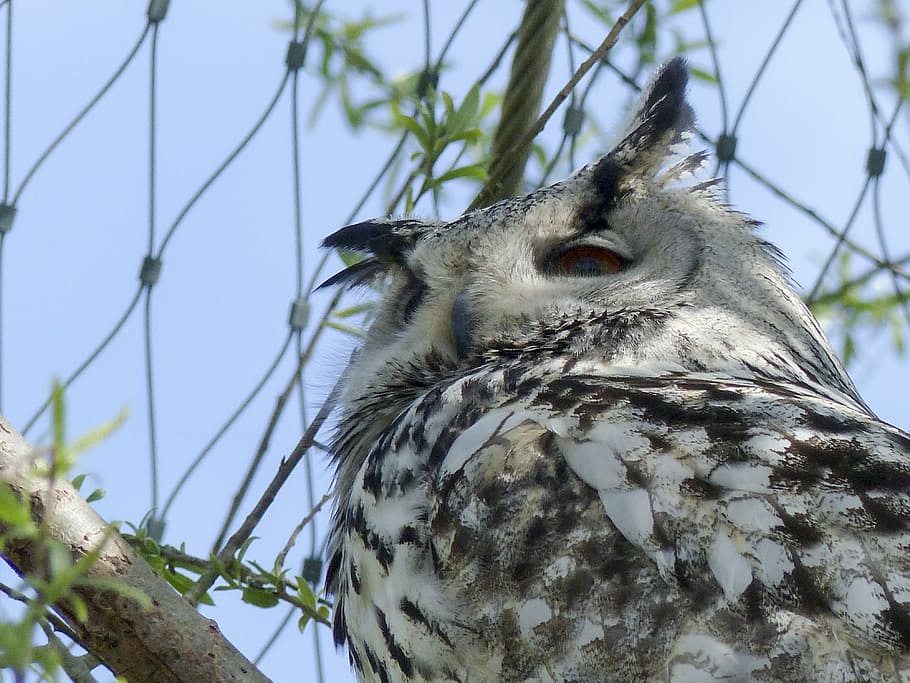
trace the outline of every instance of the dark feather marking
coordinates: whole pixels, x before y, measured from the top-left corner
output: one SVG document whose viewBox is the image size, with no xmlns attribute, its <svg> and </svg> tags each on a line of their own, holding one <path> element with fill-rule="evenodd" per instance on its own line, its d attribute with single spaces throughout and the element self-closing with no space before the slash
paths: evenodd
<svg viewBox="0 0 910 683">
<path fill-rule="evenodd" d="M 360 537 L 365 546 L 370 547 L 368 536 L 368 530 L 365 517 L 365 512 L 362 503 L 359 503 L 349 510 L 349 519 L 350 521 L 349 528 L 353 529 Z"/>
<path fill-rule="evenodd" d="M 412 677 L 414 672 L 413 664 L 410 657 L 409 658 L 395 639 L 389 628 L 385 614 L 380 608 L 376 607 L 375 613 L 379 627 L 388 649 L 389 653 L 398 665 L 403 675 L 408 678 Z"/>
<path fill-rule="evenodd" d="M 816 580 L 812 573 L 802 563 L 797 556 L 791 554 L 791 560 L 795 563 L 791 574 L 794 585 L 797 591 L 801 607 L 810 614 L 831 613 L 831 607 L 830 598 Z"/>
<path fill-rule="evenodd" d="M 559 582 L 559 589 L 562 593 L 567 607 L 571 609 L 574 604 L 581 600 L 587 599 L 592 588 L 595 582 L 593 575 L 586 569 L 577 569 L 571 573 Z"/>
<path fill-rule="evenodd" d="M 862 422 L 858 420 L 837 415 L 830 415 L 806 409 L 803 419 L 809 428 L 822 432 L 828 432 L 832 434 L 836 434 L 855 433 L 862 430 L 865 426 Z"/>
<path fill-rule="evenodd" d="M 419 534 L 416 528 L 410 525 L 403 526 L 399 533 L 398 543 L 402 544 L 417 544 L 419 541 Z"/>
<path fill-rule="evenodd" d="M 825 539 L 815 526 L 808 520 L 799 518 L 786 512 L 781 506 L 775 504 L 768 499 L 778 516 L 781 520 L 783 529 L 791 539 L 801 546 L 807 547 L 823 541 Z"/>
<path fill-rule="evenodd" d="M 360 673 L 364 673 L 364 670 L 361 656 L 359 654 L 356 648 L 352 645 L 349 649 L 349 654 L 350 662 Z"/>
<path fill-rule="evenodd" d="M 533 560 L 528 560 L 526 561 L 517 561 L 513 564 L 511 576 L 513 580 L 520 586 L 529 581 L 535 578 L 540 569 L 539 561 Z"/>
<path fill-rule="evenodd" d="M 439 557 L 438 551 L 435 544 L 431 540 L 429 544 L 430 556 L 431 561 L 433 566 L 433 570 L 436 575 L 442 575 L 443 569 L 442 563 Z"/>
<path fill-rule="evenodd" d="M 612 229 L 607 218 L 609 211 L 613 209 L 618 198 L 620 180 L 624 172 L 620 164 L 608 156 L 600 160 L 594 167 L 591 173 L 591 182 L 597 193 L 597 199 L 585 205 L 579 209 L 574 221 L 581 235 L 593 232 L 598 232 Z"/>
<path fill-rule="evenodd" d="M 359 536 L 365 547 L 373 551 L 377 560 L 384 570 L 388 572 L 390 566 L 394 559 L 395 551 L 391 544 L 387 543 L 378 533 L 370 529 L 366 521 L 364 508 L 361 502 L 350 512 L 351 526 Z"/>
<path fill-rule="evenodd" d="M 547 528 L 544 519 L 540 517 L 534 517 L 526 530 L 523 543 L 529 550 L 534 551 L 535 547 L 539 545 L 546 538 Z"/>
<path fill-rule="evenodd" d="M 344 591 L 339 591 L 335 597 L 334 611 L 332 628 L 333 636 L 333 640 L 336 646 L 340 646 L 344 644 L 347 639 L 347 629 L 344 614 Z"/>
<path fill-rule="evenodd" d="M 792 450 L 814 465 L 826 467 L 837 477 L 846 481 L 861 491 L 876 489 L 895 491 L 906 491 L 910 486 L 910 472 L 906 466 L 872 459 L 869 452 L 855 440 L 840 440 L 824 441 L 820 440 L 811 441 L 793 441 Z"/>
<path fill-rule="evenodd" d="M 670 452 L 673 448 L 671 442 L 664 437 L 656 434 L 645 434 L 644 436 L 648 439 L 650 446 L 655 452 L 666 453 Z"/>
<path fill-rule="evenodd" d="M 813 462 L 807 461 L 803 458 L 799 458 L 796 462 L 777 465 L 769 477 L 769 483 L 772 488 L 788 490 L 802 490 L 823 483 L 828 473 L 827 469 Z"/>
<path fill-rule="evenodd" d="M 329 591 L 334 593 L 337 588 L 336 582 L 339 569 L 341 565 L 341 552 L 338 550 L 332 554 L 328 564 L 326 573 L 325 584 L 328 587 Z"/>
<path fill-rule="evenodd" d="M 889 608 L 882 611 L 882 615 L 894 629 L 899 637 L 901 646 L 905 649 L 910 649 L 910 613 L 905 605 L 895 602 L 889 595 Z"/>
<path fill-rule="evenodd" d="M 365 646 L 365 652 L 366 658 L 373 672 L 379 676 L 383 683 L 390 683 L 387 672 L 386 672 L 384 667 L 375 654 L 369 646 Z"/>
<path fill-rule="evenodd" d="M 449 558 L 458 561 L 465 557 L 469 557 L 475 547 L 476 538 L 474 534 L 468 529 L 462 525 L 458 525 L 453 536 L 449 554 Z"/>
<path fill-rule="evenodd" d="M 375 498 L 379 500 L 382 486 L 381 459 L 378 454 L 374 454 L 369 460 L 364 471 L 363 488 Z"/>
<path fill-rule="evenodd" d="M 438 625 L 431 622 L 417 604 L 405 597 L 400 600 L 399 607 L 402 613 L 409 619 L 415 623 L 420 625 L 433 634 L 448 645 L 451 646 L 451 642 L 448 636 Z"/>
<path fill-rule="evenodd" d="M 349 564 L 349 578 L 351 586 L 355 593 L 359 595 L 361 590 L 361 583 L 358 570 L 355 562 L 352 560 Z"/>
<path fill-rule="evenodd" d="M 723 491 L 720 487 L 704 479 L 694 478 L 688 478 L 681 481 L 681 492 L 701 498 L 708 499 L 718 499 Z"/>
<path fill-rule="evenodd" d="M 762 608 L 764 591 L 761 582 L 754 577 L 752 581 L 743 593 L 741 597 L 741 601 L 746 610 L 746 618 L 751 622 L 757 622 L 762 618 L 763 614 Z"/>
<path fill-rule="evenodd" d="M 508 487 L 505 482 L 498 478 L 494 478 L 485 482 L 476 492 L 477 498 L 489 506 L 494 505 L 497 501 L 502 500 L 508 491 Z"/>
<path fill-rule="evenodd" d="M 431 624 L 422 610 L 413 602 L 404 596 L 400 602 L 399 607 L 403 614 L 412 621 L 423 626 L 429 631 L 431 628 Z"/>
<path fill-rule="evenodd" d="M 399 495 L 409 492 L 417 481 L 417 478 L 413 470 L 409 468 L 402 468 L 395 477 L 395 484 Z"/>
<path fill-rule="evenodd" d="M 901 464 L 873 459 L 866 456 L 850 475 L 850 482 L 867 490 L 875 489 L 893 491 L 907 491 L 910 487 L 910 472 L 905 464 Z M 866 455 L 865 451 L 861 452 Z"/>
<path fill-rule="evenodd" d="M 394 560 L 395 552 L 393 547 L 381 539 L 378 534 L 372 532 L 371 536 L 375 539 L 375 547 L 371 548 L 375 551 L 376 558 L 385 571 L 388 572 L 390 566 Z"/>
<path fill-rule="evenodd" d="M 906 518 L 889 507 L 887 502 L 879 500 L 864 493 L 857 494 L 863 503 L 864 509 L 868 512 L 875 522 L 878 531 L 888 533 L 893 533 L 906 530 L 908 526 Z"/>
</svg>

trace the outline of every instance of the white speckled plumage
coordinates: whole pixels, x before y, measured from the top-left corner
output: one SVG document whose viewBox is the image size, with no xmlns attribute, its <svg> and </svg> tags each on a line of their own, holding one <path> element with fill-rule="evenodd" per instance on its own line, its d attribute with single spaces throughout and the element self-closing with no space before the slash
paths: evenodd
<svg viewBox="0 0 910 683">
<path fill-rule="evenodd" d="M 755 235 L 753 222 L 714 198 L 715 183 L 685 184 L 705 156 L 676 157 L 691 140 L 692 114 L 685 100 L 685 66 L 675 59 L 659 71 L 613 151 L 564 182 L 442 224 L 411 219 L 358 223 L 329 236 L 326 245 L 364 252 L 366 259 L 331 279 L 340 284 L 384 283 L 374 322 L 349 367 L 342 415 L 333 448 L 337 458 L 337 492 L 328 583 L 335 598 L 335 635 L 364 681 L 674 681 L 909 681 L 910 670 L 910 436 L 876 419 L 862 401 L 817 324 L 791 287 L 774 249 Z"/>
</svg>

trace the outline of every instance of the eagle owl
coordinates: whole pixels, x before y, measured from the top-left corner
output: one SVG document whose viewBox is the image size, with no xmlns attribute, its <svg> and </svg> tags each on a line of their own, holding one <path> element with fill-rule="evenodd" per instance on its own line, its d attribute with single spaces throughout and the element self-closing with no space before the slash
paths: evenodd
<svg viewBox="0 0 910 683">
<path fill-rule="evenodd" d="M 375 285 L 382 293 L 373 322 L 349 367 L 334 447 L 338 468 L 327 587 L 334 596 L 334 635 L 363 681 L 555 682 L 634 681 L 910 681 L 910 436 L 876 418 L 863 402 L 816 321 L 792 288 L 775 248 L 755 235 L 755 221 L 729 208 L 717 194 L 718 182 L 686 180 L 706 161 L 704 153 L 685 154 L 693 129 L 685 63 L 677 58 L 657 71 L 614 150 L 561 183 L 441 223 L 414 219 L 367 221 L 343 228 L 326 239 L 325 246 L 363 253 L 366 258 L 330 279 L 328 284 Z"/>
</svg>

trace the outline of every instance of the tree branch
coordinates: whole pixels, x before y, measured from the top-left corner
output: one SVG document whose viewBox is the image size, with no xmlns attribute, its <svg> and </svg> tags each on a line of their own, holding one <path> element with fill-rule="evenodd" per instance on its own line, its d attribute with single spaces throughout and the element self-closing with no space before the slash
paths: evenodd
<svg viewBox="0 0 910 683">
<path fill-rule="evenodd" d="M 19 497 L 30 501 L 33 516 L 50 535 L 69 549 L 75 563 L 90 553 L 99 553 L 88 574 L 89 581 L 78 583 L 73 589 L 85 603 L 89 617 L 83 622 L 75 618 L 72 607 L 62 601 L 54 606 L 76 635 L 80 644 L 98 657 L 117 674 L 129 680 L 151 683 L 195 683 L 199 681 L 238 681 L 264 683 L 269 680 L 222 636 L 216 624 L 197 612 L 141 559 L 129 545 L 103 521 L 68 482 L 56 480 L 51 485 L 36 473 L 33 465 L 35 449 L 0 416 L 0 484 L 5 484 Z M 8 526 L 0 520 L 0 535 L 8 535 L 3 558 L 20 574 L 42 576 L 45 572 L 45 550 L 40 542 L 16 538 Z M 147 607 L 127 595 L 127 591 L 142 593 L 150 598 Z M 122 586 L 126 591 L 113 590 L 110 585 Z"/>
</svg>

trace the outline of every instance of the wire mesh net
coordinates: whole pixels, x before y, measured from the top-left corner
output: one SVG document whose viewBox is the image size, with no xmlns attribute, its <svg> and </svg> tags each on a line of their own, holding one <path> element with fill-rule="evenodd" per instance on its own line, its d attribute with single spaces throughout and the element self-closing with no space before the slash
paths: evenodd
<svg viewBox="0 0 910 683">
<path fill-rule="evenodd" d="M 491 2 L 429 3 L 253 3 L 217 13 L 155 0 L 148 6 L 0 1 L 5 39 L 3 198 L 0 208 L 0 399 L 4 415 L 38 445 L 50 439 L 49 387 L 56 376 L 64 387 L 70 432 L 83 434 L 128 408 L 127 422 L 82 458 L 76 470 L 90 473 L 86 486 L 108 489 L 96 506 L 106 518 L 126 520 L 158 542 L 163 563 L 177 576 L 208 579 L 197 592 L 230 585 L 205 563 L 210 552 L 228 557 L 242 549 L 253 573 L 211 595 L 218 606 L 203 606 L 235 643 L 277 679 L 339 680 L 347 674 L 346 657 L 331 650 L 329 632 L 318 622 L 297 633 L 300 607 L 262 579 L 278 558 L 294 580 L 320 593 L 331 480 L 327 454 L 329 398 L 369 309 L 364 300 L 313 290 L 341 262 L 316 248 L 322 235 L 354 219 L 393 213 L 453 217 L 465 209 L 480 189 L 523 7 Z M 522 183 L 528 188 L 556 181 L 609 147 L 610 133 L 656 63 L 676 54 L 688 56 L 701 145 L 715 153 L 714 174 L 727 177 L 730 202 L 766 222 L 765 234 L 789 255 L 802 292 L 825 324 L 875 411 L 906 428 L 896 380 L 907 372 L 901 356 L 908 320 L 907 151 L 905 3 L 805 2 L 784 3 L 568 1 L 560 17 L 541 109 L 562 96 L 536 140 Z M 472 94 L 478 98 L 465 136 L 439 152 L 427 174 L 423 123 L 444 105 L 441 92 L 451 93 L 455 111 Z M 580 70 L 622 14 L 636 9 L 611 51 Z M 273 478 L 304 433 L 309 447 L 277 483 Z"/>
</svg>

